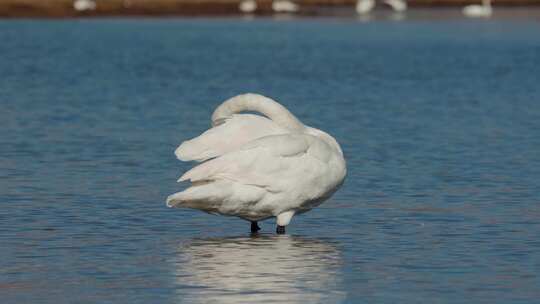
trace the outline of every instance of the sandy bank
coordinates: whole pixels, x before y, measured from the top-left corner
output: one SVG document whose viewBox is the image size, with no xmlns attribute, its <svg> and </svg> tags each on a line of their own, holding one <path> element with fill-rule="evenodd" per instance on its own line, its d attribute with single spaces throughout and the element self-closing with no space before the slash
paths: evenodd
<svg viewBox="0 0 540 304">
<path fill-rule="evenodd" d="M 238 14 L 238 7 L 240 0 L 96 0 L 96 9 L 80 12 L 73 9 L 73 0 L 0 0 L 0 17 L 66 17 L 89 16 L 160 16 L 175 15 L 186 16 L 209 15 L 229 15 Z M 324 9 L 335 7 L 351 7 L 355 4 L 356 0 L 296 0 L 301 8 L 299 14 L 310 15 L 324 14 Z M 481 2 L 474 0 L 408 0 L 409 6 L 417 7 L 457 6 Z M 493 0 L 494 5 L 514 6 L 525 5 L 540 5 L 540 0 Z M 258 8 L 255 14 L 271 14 L 271 0 L 258 0 Z"/>
</svg>

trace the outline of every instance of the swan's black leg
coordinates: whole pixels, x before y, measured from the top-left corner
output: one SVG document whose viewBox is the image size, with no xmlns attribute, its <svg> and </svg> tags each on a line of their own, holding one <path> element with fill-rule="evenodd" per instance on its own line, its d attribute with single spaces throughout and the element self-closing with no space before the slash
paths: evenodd
<svg viewBox="0 0 540 304">
<path fill-rule="evenodd" d="M 278 234 L 285 234 L 285 226 L 283 226 L 277 225 L 276 232 Z"/>
<path fill-rule="evenodd" d="M 254 233 L 258 232 L 261 229 L 258 225 L 257 221 L 251 221 L 251 232 Z"/>
</svg>

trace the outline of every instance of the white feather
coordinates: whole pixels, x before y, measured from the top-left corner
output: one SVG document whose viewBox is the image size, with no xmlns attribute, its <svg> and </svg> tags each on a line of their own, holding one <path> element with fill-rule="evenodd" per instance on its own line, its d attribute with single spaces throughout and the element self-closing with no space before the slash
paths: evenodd
<svg viewBox="0 0 540 304">
<path fill-rule="evenodd" d="M 258 115 L 244 114 L 236 114 L 226 120 L 222 123 L 208 130 L 199 136 L 190 140 L 184 142 L 176 149 L 175 154 L 177 158 L 183 161 L 202 161 L 219 156 L 236 149 L 244 144 L 259 138 L 270 135 L 283 134 L 287 133 L 287 130 L 279 126 L 267 118 Z"/>
</svg>

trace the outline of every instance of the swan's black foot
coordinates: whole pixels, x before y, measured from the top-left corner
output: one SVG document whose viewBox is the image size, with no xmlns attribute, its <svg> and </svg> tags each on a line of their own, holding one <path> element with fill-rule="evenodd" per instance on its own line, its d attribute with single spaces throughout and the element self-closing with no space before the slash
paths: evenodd
<svg viewBox="0 0 540 304">
<path fill-rule="evenodd" d="M 261 229 L 258 225 L 257 221 L 251 221 L 251 232 L 254 233 L 258 232 Z"/>
<path fill-rule="evenodd" d="M 278 225 L 276 229 L 276 233 L 279 234 L 285 234 L 285 226 L 282 226 Z"/>
</svg>

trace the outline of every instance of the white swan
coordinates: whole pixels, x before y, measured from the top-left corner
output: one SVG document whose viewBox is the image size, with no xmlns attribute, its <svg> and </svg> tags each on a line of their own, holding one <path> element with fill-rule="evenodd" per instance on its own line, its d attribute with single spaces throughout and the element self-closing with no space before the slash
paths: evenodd
<svg viewBox="0 0 540 304">
<path fill-rule="evenodd" d="M 370 13 L 373 9 L 375 5 L 375 1 L 373 0 L 358 0 L 355 7 L 357 13 L 361 15 L 364 15 Z"/>
<path fill-rule="evenodd" d="M 391 7 L 394 11 L 398 12 L 402 12 L 407 10 L 407 2 L 403 0 L 384 0 L 383 2 Z"/>
<path fill-rule="evenodd" d="M 96 8 L 96 4 L 94 0 L 75 0 L 73 3 L 73 8 L 78 11 L 93 10 L 97 9 Z"/>
<path fill-rule="evenodd" d="M 346 174 L 346 166 L 342 151 L 335 139 L 323 131 L 303 125 L 297 118 L 284 107 L 272 99 L 256 94 L 244 94 L 232 98 L 222 103 L 214 112 L 212 116 L 213 127 L 196 138 L 183 142 L 175 151 L 176 156 L 183 161 L 195 160 L 203 163 L 186 172 L 178 181 L 191 181 L 191 187 L 168 197 L 167 202 L 168 207 L 188 207 L 202 210 L 207 212 L 239 217 L 252 222 L 251 228 L 254 233 L 259 229 L 257 221 L 277 216 L 277 233 L 284 233 L 293 215 L 305 212 L 317 206 L 332 195 L 341 186 Z M 267 117 L 251 114 L 237 114 L 244 111 L 259 112 Z"/>
<path fill-rule="evenodd" d="M 491 0 L 482 0 L 482 5 L 468 5 L 464 7 L 462 11 L 465 16 L 470 17 L 490 17 L 492 14 Z"/>
<path fill-rule="evenodd" d="M 272 8 L 274 12 L 281 13 L 294 13 L 298 12 L 299 8 L 299 6 L 293 2 L 286 0 L 276 0 L 272 2 Z"/>
<path fill-rule="evenodd" d="M 253 13 L 257 8 L 257 2 L 254 0 L 245 0 L 239 3 L 239 10 L 243 13 Z"/>
</svg>

